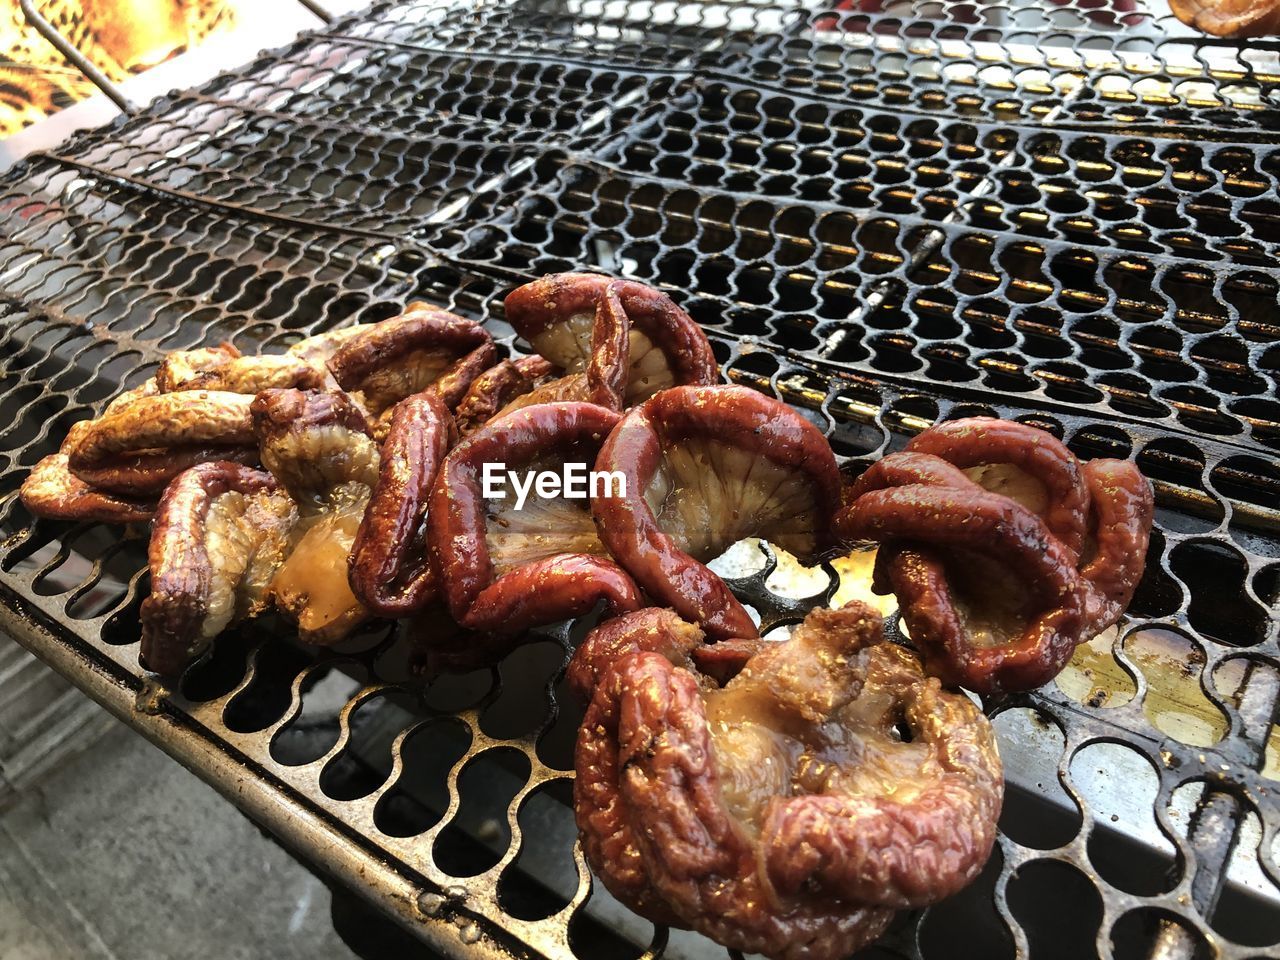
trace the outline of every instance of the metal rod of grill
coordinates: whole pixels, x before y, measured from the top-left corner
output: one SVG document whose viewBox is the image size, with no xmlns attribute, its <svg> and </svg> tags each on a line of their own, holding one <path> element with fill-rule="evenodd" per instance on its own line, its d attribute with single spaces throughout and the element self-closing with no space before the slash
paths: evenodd
<svg viewBox="0 0 1280 960">
<path fill-rule="evenodd" d="M 31 26 L 52 45 L 77 69 L 81 72 L 125 113 L 135 113 L 138 108 L 96 65 L 56 29 L 40 12 L 35 5 L 35 0 L 19 0 L 19 6 L 24 17 Z"/>
</svg>

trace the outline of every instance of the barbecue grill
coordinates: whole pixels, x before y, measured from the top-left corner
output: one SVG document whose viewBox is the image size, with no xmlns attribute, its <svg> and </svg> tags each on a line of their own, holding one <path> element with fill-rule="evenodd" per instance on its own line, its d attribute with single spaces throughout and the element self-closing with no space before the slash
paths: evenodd
<svg viewBox="0 0 1280 960">
<path fill-rule="evenodd" d="M 1009 774 L 1009 796 L 993 861 L 970 890 L 927 911 L 904 915 L 870 956 L 1263 958 L 1280 942 L 1280 741 L 1273 729 L 1280 690 L 1280 200 L 1280 43 L 1207 40 L 1180 26 L 1162 4 L 1125 0 L 793 3 L 620 0 L 382 2 L 193 90 L 173 93 L 28 160 L 0 180 L 0 458 L 0 627 L 210 783 L 291 847 L 450 957 L 708 958 L 725 951 L 694 935 L 653 929 L 593 885 L 575 840 L 569 790 L 577 712 L 558 685 L 580 623 L 546 631 L 491 670 L 421 676 L 409 650 L 424 624 L 372 627 L 333 651 L 299 647 L 272 621 L 238 628 L 170 687 L 138 668 L 138 605 L 147 592 L 144 532 L 31 519 L 15 496 L 22 478 L 77 422 L 150 375 L 165 351 L 230 340 L 246 352 L 278 352 L 309 333 L 393 315 L 415 298 L 485 321 L 508 350 L 519 350 L 500 312 L 505 291 L 547 272 L 595 268 L 662 287 L 705 326 L 727 377 L 788 400 L 824 429 L 851 474 L 939 419 L 988 413 L 1035 424 L 1061 436 L 1080 457 L 1133 457 L 1155 484 L 1158 509 L 1146 574 L 1128 614 L 1043 690 L 988 702 Z M 792 623 L 817 601 L 866 593 L 870 566 L 855 559 L 810 572 L 749 543 L 723 562 L 767 628 Z"/>
</svg>

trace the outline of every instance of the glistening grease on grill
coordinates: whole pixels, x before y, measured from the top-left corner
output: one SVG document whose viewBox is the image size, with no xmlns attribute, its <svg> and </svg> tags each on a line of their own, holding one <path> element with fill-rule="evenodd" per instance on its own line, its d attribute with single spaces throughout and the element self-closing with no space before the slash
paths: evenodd
<svg viewBox="0 0 1280 960">
<path fill-rule="evenodd" d="M 550 338 L 513 341 L 501 320 L 503 295 L 547 272 L 597 270 L 647 285 L 675 333 L 700 326 L 725 378 L 782 399 L 823 434 L 850 479 L 936 422 L 994 415 L 1049 430 L 1082 462 L 1123 459 L 1156 483 L 1155 531 L 1126 617 L 1082 652 L 1069 682 L 989 699 L 1010 789 L 996 854 L 965 894 L 899 920 L 884 943 L 907 955 L 1087 953 L 1103 942 L 1121 956 L 1267 953 L 1277 928 L 1276 805 L 1263 771 L 1277 687 L 1277 446 L 1273 125 L 1269 46 L 1206 45 L 1142 5 L 1013 1 L 982 6 L 900 3 L 847 11 L 766 6 L 383 4 L 234 73 L 34 159 L 5 180 L 0 276 L 6 296 L 0 409 L 11 411 L 9 491 L 41 460 L 42 503 L 88 523 L 33 519 L 11 493 L 4 509 L 5 626 L 210 779 L 235 788 L 253 814 L 346 877 L 448 953 L 595 957 L 709 951 L 704 941 L 668 939 L 599 894 L 572 850 L 572 816 L 555 784 L 573 765 L 566 745 L 579 718 L 554 685 L 575 634 L 560 625 L 496 639 L 446 627 L 451 601 L 488 630 L 510 612 L 529 623 L 589 601 L 578 586 L 601 585 L 615 612 L 637 602 L 638 555 L 614 559 L 574 498 L 537 498 L 560 532 L 550 545 L 482 496 L 454 529 L 500 566 L 455 597 L 417 562 L 445 517 L 427 494 L 445 419 L 424 401 L 396 428 L 389 404 L 430 379 L 467 412 L 463 433 L 512 450 L 521 437 L 486 433 L 491 416 L 514 403 L 536 435 L 561 438 L 568 425 L 537 410 L 547 402 L 589 405 L 599 425 L 682 373 L 638 319 L 623 338 L 575 306 Z M 271 618 L 233 628 L 183 678 L 158 685 L 136 663 L 144 527 L 112 532 L 95 521 L 139 521 L 155 508 L 153 491 L 94 488 L 58 441 L 126 387 L 141 386 L 170 350 L 231 341 L 246 358 L 279 352 L 305 334 L 395 317 L 420 298 L 488 331 L 430 370 L 373 372 L 382 512 L 361 597 L 414 617 L 391 629 L 371 621 L 329 653 L 291 646 Z M 776 462 L 699 490 L 699 459 L 729 467 L 756 452 L 668 443 L 648 508 L 672 547 L 716 578 L 723 565 L 699 553 L 706 533 L 747 532 L 729 500 L 763 492 Z M 872 598 L 866 552 L 793 584 L 787 555 L 727 584 L 743 617 L 765 636 L 840 594 Z M 941 508 L 924 546 L 945 576 L 914 598 L 913 643 L 925 598 L 945 598 L 974 649 L 985 649 L 986 628 L 970 615 L 993 576 L 1013 583 L 1034 573 L 945 542 Z M 325 756 L 290 754 L 295 717 L 313 683 L 336 669 L 360 677 Z M 1151 636 L 1177 636 L 1188 697 L 1177 708 L 1210 715 L 1193 738 L 1151 702 L 1168 660 L 1141 654 Z M 1053 502 L 1011 470 L 962 467 L 967 481 L 1011 502 L 1040 517 Z M 754 648 L 738 638 L 708 646 L 696 673 L 724 684 Z M 278 367 L 305 382 L 348 338 L 314 340 Z M 410 650 L 434 643 L 436 670 L 500 659 L 494 672 L 413 674 Z M 990 636 L 1021 635 L 1043 608 L 1000 607 Z M 582 435 L 538 451 L 555 473 L 599 439 Z M 1089 543 L 1040 584 L 1089 583 Z M 1109 798 L 1107 776 L 1129 757 L 1125 806 Z M 614 348 L 594 370 L 563 361 L 600 343 Z M 1036 525 L 1022 518 L 1000 541 L 1025 546 Z M 240 501 L 218 506 L 221 526 L 239 529 Z M 1099 686 L 1132 673 L 1133 690 L 1111 698 Z M 549 589 L 525 574 L 574 571 Z M 704 925 L 663 879 L 661 896 Z M 507 351 L 515 362 L 488 375 L 483 366 Z"/>
</svg>

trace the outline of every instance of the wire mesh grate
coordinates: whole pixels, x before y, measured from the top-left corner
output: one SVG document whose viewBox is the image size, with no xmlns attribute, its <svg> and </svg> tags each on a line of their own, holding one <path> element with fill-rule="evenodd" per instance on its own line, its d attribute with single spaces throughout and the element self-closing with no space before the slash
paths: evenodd
<svg viewBox="0 0 1280 960">
<path fill-rule="evenodd" d="M 289 645 L 274 621 L 235 630 L 172 690 L 137 669 L 137 606 L 145 592 L 145 532 L 32 520 L 14 497 L 21 479 L 71 426 L 150 373 L 165 351 L 228 339 L 245 351 L 277 351 L 310 332 L 386 317 L 414 298 L 487 321 L 507 350 L 517 350 L 499 306 L 510 286 L 548 271 L 595 267 L 663 286 L 706 327 L 728 377 L 790 400 L 825 430 L 850 475 L 939 419 L 986 412 L 1034 423 L 1061 435 L 1080 456 L 1133 457 L 1157 485 L 1158 515 L 1146 574 L 1126 621 L 1094 642 L 1045 690 L 989 704 L 1011 775 L 997 856 L 969 892 L 900 921 L 871 956 L 942 957 L 962 938 L 980 956 L 1271 956 L 1280 937 L 1280 741 L 1273 727 L 1280 679 L 1280 407 L 1276 188 L 1280 154 L 1274 98 L 1280 47 L 1196 39 L 1160 9 L 1122 0 L 1070 6 L 1047 0 L 998 2 L 714 3 L 386 2 L 31 160 L 0 181 L 0 592 L 0 623 L 307 853 L 450 954 L 599 958 L 724 956 L 704 939 L 652 929 L 593 887 L 576 846 L 567 789 L 577 715 L 558 676 L 582 623 L 547 632 L 492 667 L 445 674 L 411 653 L 423 623 L 370 628 L 332 652 Z M 867 589 L 866 557 L 807 572 L 749 550 L 740 592 L 781 625 L 817 598 Z"/>
</svg>

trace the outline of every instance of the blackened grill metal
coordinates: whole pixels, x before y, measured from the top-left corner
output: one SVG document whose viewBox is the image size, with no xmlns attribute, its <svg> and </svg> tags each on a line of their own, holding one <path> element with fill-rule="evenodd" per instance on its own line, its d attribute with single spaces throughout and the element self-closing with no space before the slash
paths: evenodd
<svg viewBox="0 0 1280 960">
<path fill-rule="evenodd" d="M 452 956 L 715 956 L 698 937 L 651 930 L 591 887 L 565 802 L 576 713 L 557 690 L 572 632 L 566 627 L 511 655 L 495 670 L 423 680 L 410 677 L 405 635 L 426 626 L 375 629 L 334 651 L 302 651 L 270 623 L 235 631 L 173 691 L 137 669 L 137 606 L 145 592 L 144 533 L 31 520 L 14 496 L 20 481 L 74 423 L 149 374 L 165 351 L 228 339 L 245 351 L 278 351 L 307 333 L 390 315 L 420 297 L 505 330 L 499 303 L 509 286 L 548 271 L 600 267 L 668 288 L 708 329 L 728 377 L 786 398 L 824 427 L 851 474 L 938 419 L 989 412 L 1053 429 L 1081 455 L 1133 457 L 1156 482 L 1160 509 L 1145 581 L 1110 649 L 1099 650 L 1132 689 L 1055 687 L 989 705 L 998 725 L 1013 718 L 1039 735 L 1005 739 L 1012 794 L 993 864 L 969 893 L 899 924 L 876 955 L 947 956 L 962 942 L 979 954 L 1269 957 L 1280 939 L 1280 805 L 1264 769 L 1280 680 L 1276 606 L 1280 600 L 1280 405 L 1275 396 L 1280 352 L 1279 45 L 1202 40 L 1140 2 L 867 3 L 868 13 L 818 5 L 615 3 L 381 3 L 211 82 L 34 157 L 0 181 L 0 425 L 1 625 L 311 858 Z M 1148 662 L 1135 637 L 1161 627 L 1189 652 L 1174 666 L 1221 722 L 1215 736 L 1172 736 L 1156 705 L 1172 667 Z M 1158 849 L 1134 847 L 1096 792 L 1099 744 L 1137 760 Z M 813 603 L 777 597 L 769 566 L 736 585 L 774 624 Z M 1047 785 L 1020 775 L 1036 766 L 1028 738 L 1049 745 Z"/>
</svg>

